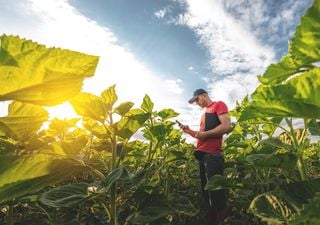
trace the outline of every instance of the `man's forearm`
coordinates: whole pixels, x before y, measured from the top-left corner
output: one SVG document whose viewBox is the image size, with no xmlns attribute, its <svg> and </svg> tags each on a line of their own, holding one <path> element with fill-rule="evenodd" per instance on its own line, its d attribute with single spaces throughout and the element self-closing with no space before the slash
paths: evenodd
<svg viewBox="0 0 320 225">
<path fill-rule="evenodd" d="M 195 136 L 196 138 L 201 139 L 206 139 L 211 138 L 220 137 L 224 134 L 228 132 L 230 129 L 230 127 L 225 125 L 220 124 L 220 125 L 212 129 L 207 131 L 197 132 L 197 134 Z"/>
</svg>

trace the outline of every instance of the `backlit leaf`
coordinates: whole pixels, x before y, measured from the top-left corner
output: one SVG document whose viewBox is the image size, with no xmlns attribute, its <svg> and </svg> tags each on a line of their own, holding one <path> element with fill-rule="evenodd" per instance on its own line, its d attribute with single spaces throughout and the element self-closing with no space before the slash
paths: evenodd
<svg viewBox="0 0 320 225">
<path fill-rule="evenodd" d="M 154 103 L 153 103 L 148 95 L 145 95 L 145 96 L 141 105 L 141 109 L 145 111 L 146 112 L 151 113 L 153 109 L 154 105 Z"/>
<path fill-rule="evenodd" d="M 46 110 L 39 106 L 31 104 L 18 102 L 12 102 L 9 106 L 8 115 L 5 117 L 0 117 L 0 129 L 4 131 L 7 136 L 19 141 L 26 141 L 39 130 L 42 125 L 42 123 L 48 119 L 48 114 Z"/>
<path fill-rule="evenodd" d="M 115 90 L 115 85 L 114 85 L 110 87 L 109 88 L 102 92 L 101 97 L 102 95 L 102 99 L 105 104 L 108 105 L 109 108 L 113 108 L 112 107 L 116 101 L 117 101 L 118 97 Z"/>
<path fill-rule="evenodd" d="M 11 100 L 15 100 L 43 105 L 53 105 L 61 103 L 79 92 L 81 88 L 84 79 L 93 75 L 95 71 L 98 61 L 98 57 L 84 54 L 68 50 L 64 50 L 57 48 L 47 48 L 43 45 L 14 36 L 1 35 L 0 38 L 0 92 L 0 101 Z"/>
<path fill-rule="evenodd" d="M 76 113 L 82 116 L 86 117 L 99 121 L 103 123 L 108 116 L 108 106 L 103 102 L 101 98 L 95 95 L 88 93 L 80 93 L 70 101 Z"/>
</svg>

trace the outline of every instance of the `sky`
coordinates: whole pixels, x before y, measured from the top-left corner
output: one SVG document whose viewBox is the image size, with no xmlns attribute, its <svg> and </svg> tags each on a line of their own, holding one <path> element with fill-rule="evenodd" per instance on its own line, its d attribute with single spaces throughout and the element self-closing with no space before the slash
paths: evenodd
<svg viewBox="0 0 320 225">
<path fill-rule="evenodd" d="M 195 129 L 198 125 L 201 111 L 196 105 L 186 103 L 196 88 L 205 88 L 214 101 L 223 100 L 232 110 L 236 103 L 255 90 L 259 83 L 256 76 L 262 74 L 269 64 L 279 61 L 283 55 L 287 54 L 288 42 L 292 37 L 300 19 L 311 5 L 313 0 L 145 0 L 20 0 L 12 1 L 0 0 L 1 9 L 0 18 L 0 34 L 15 35 L 52 47 L 59 47 L 94 55 L 101 56 L 94 77 L 84 80 L 83 91 L 98 95 L 109 86 L 116 84 L 116 90 L 119 97 L 118 104 L 125 101 L 133 101 L 138 108 L 145 94 L 148 94 L 155 105 L 156 110 L 171 108 L 180 114 L 177 119 Z M 50 117 L 74 117 L 75 115 L 70 105 L 65 104 L 49 109 Z M 0 116 L 6 115 L 7 103 L 0 103 Z"/>
</svg>

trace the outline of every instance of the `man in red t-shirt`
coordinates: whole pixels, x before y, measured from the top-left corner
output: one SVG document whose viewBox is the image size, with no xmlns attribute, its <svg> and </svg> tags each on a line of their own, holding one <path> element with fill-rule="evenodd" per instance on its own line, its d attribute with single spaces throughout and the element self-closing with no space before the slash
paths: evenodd
<svg viewBox="0 0 320 225">
<path fill-rule="evenodd" d="M 204 89 L 198 89 L 194 91 L 193 97 L 189 101 L 190 104 L 196 102 L 200 107 L 205 109 L 205 111 L 201 117 L 200 124 L 200 131 L 191 130 L 188 125 L 180 125 L 180 128 L 186 133 L 197 139 L 195 154 L 196 158 L 199 162 L 200 177 L 202 189 L 204 196 L 209 208 L 208 221 L 210 225 L 217 224 L 225 219 L 227 215 L 226 193 L 225 190 L 211 191 L 206 191 L 204 188 L 209 178 L 214 175 L 223 175 L 224 160 L 222 154 L 222 135 L 230 131 L 231 127 L 231 122 L 228 113 L 228 109 L 225 103 L 221 101 L 213 102 Z"/>
</svg>

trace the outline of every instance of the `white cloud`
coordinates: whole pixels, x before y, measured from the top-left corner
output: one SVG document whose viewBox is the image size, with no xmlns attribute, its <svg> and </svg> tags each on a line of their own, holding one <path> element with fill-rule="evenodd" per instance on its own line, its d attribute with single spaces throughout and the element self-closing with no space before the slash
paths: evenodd
<svg viewBox="0 0 320 225">
<path fill-rule="evenodd" d="M 199 38 L 201 43 L 206 47 L 210 57 L 210 66 L 212 73 L 210 76 L 201 78 L 208 82 L 208 90 L 213 98 L 217 100 L 222 100 L 226 102 L 230 108 L 234 107 L 237 100 L 239 101 L 247 94 L 251 93 L 256 87 L 258 83 L 255 75 L 262 73 L 269 64 L 275 60 L 275 54 L 273 49 L 259 42 L 252 33 L 252 32 L 232 17 L 225 11 L 222 1 L 217 1 L 205 0 L 201 1 L 193 0 L 186 0 L 187 10 L 185 14 L 178 17 L 177 23 L 187 26 L 194 31 Z"/>
<path fill-rule="evenodd" d="M 184 104 L 185 99 L 181 98 L 182 90 L 179 85 L 183 81 L 167 81 L 162 74 L 152 71 L 142 62 L 137 60 L 130 50 L 118 44 L 116 37 L 109 28 L 100 25 L 96 22 L 82 15 L 78 10 L 73 7 L 65 0 L 30 0 L 12 4 L 11 8 L 19 8 L 23 11 L 15 11 L 16 15 L 10 15 L 13 17 L 17 16 L 21 19 L 20 23 L 5 27 L 0 26 L 0 33 L 15 34 L 35 41 L 48 46 L 48 47 L 55 46 L 100 56 L 99 62 L 95 76 L 85 81 L 83 89 L 85 91 L 99 95 L 105 89 L 111 85 L 116 84 L 116 90 L 119 97 L 119 103 L 123 101 L 134 101 L 137 107 L 141 102 L 145 94 L 148 94 L 155 103 L 155 107 L 176 108 Z M 29 21 L 26 27 L 23 20 Z"/>
<path fill-rule="evenodd" d="M 163 8 L 165 9 L 162 9 L 154 13 L 155 16 L 160 19 L 164 18 L 167 12 L 167 8 Z"/>
<path fill-rule="evenodd" d="M 189 69 L 187 70 L 193 71 L 195 69 L 193 68 L 195 67 L 191 66 L 187 68 Z"/>
</svg>

